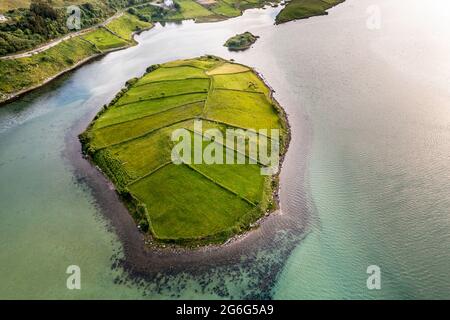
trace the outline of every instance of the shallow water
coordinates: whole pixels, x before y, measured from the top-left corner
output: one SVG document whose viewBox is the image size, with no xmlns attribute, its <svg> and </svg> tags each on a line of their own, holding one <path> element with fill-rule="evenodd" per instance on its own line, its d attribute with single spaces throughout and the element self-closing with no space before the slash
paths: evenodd
<svg viewBox="0 0 450 320">
<path fill-rule="evenodd" d="M 325 16 L 274 26 L 273 21 L 278 9 L 249 10 L 241 17 L 222 22 L 203 24 L 188 23 L 159 26 L 138 36 L 138 46 L 107 55 L 0 109 L 0 298 L 162 298 L 166 297 L 207 298 L 221 297 L 300 298 L 431 298 L 450 296 L 450 208 L 449 184 L 450 124 L 449 5 L 445 0 L 403 2 L 386 0 L 377 2 L 381 11 L 381 30 L 369 30 L 366 26 L 368 1 L 348 0 Z M 67 155 L 68 146 L 78 143 L 73 133 L 130 78 L 141 75 L 149 64 L 202 55 L 207 53 L 233 59 L 256 68 L 276 91 L 275 97 L 287 111 L 292 129 L 292 141 L 282 170 L 281 213 L 270 218 L 251 238 L 276 236 L 250 256 L 243 249 L 239 263 L 231 259 L 227 265 L 210 266 L 197 274 L 166 272 L 150 280 L 126 277 L 128 273 L 114 263 L 124 251 L 116 233 L 102 213 L 95 196 L 85 179 L 77 173 Z M 229 36 L 249 30 L 260 37 L 251 50 L 231 54 L 222 45 Z M 67 265 L 78 264 L 82 271 L 82 290 L 68 291 L 65 286 Z M 366 287 L 366 267 L 373 264 L 380 265 L 382 273 L 382 291 L 369 291 Z"/>
</svg>

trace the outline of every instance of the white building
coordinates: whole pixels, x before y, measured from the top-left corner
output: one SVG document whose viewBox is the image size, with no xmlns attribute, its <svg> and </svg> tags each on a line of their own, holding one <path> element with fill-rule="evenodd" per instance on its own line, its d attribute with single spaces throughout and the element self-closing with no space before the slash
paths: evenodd
<svg viewBox="0 0 450 320">
<path fill-rule="evenodd" d="M 173 7 L 174 4 L 173 0 L 164 0 L 164 6 L 169 7 Z"/>
</svg>

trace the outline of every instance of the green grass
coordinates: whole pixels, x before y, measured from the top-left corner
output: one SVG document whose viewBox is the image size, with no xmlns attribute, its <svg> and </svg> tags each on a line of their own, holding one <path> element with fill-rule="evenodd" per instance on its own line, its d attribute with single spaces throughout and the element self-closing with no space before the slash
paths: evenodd
<svg viewBox="0 0 450 320">
<path fill-rule="evenodd" d="M 274 206 L 273 192 L 276 187 L 275 177 L 261 175 L 260 163 L 250 163 L 249 158 L 244 156 L 245 164 L 190 164 L 174 165 L 170 159 L 175 142 L 171 141 L 171 135 L 175 129 L 185 128 L 190 130 L 190 137 L 199 136 L 194 130 L 194 119 L 203 119 L 203 130 L 216 129 L 223 133 L 232 125 L 244 128 L 279 128 L 286 135 L 286 125 L 269 93 L 269 88 L 247 67 L 209 56 L 196 59 L 175 61 L 160 66 L 132 83 L 100 113 L 86 131 L 80 137 L 84 150 L 112 181 L 135 219 L 156 241 L 190 245 L 222 242 L 233 235 L 248 230 L 251 224 Z M 212 144 L 222 151 L 222 160 L 226 159 L 227 154 L 235 160 L 239 152 L 226 148 L 226 141 L 209 141 L 205 138 L 202 142 L 203 151 Z M 245 148 L 246 155 L 250 147 L 247 141 Z"/>
<path fill-rule="evenodd" d="M 64 70 L 73 66 L 78 62 L 98 53 L 94 46 L 83 40 L 77 37 L 65 41 L 41 53 L 28 57 L 11 60 L 0 60 L 0 101 L 3 95 L 11 94 L 40 84 L 49 78 Z"/>
<path fill-rule="evenodd" d="M 215 120 L 243 128 L 262 129 L 276 128 L 280 127 L 279 119 L 275 110 L 264 94 L 242 92 L 231 90 L 216 90 L 210 96 L 207 103 L 207 111 L 205 116 L 209 119 Z"/>
<path fill-rule="evenodd" d="M 227 63 L 223 63 L 211 69 L 206 72 L 209 75 L 227 74 L 231 74 L 250 71 L 250 69 L 242 65 L 238 64 Z"/>
<path fill-rule="evenodd" d="M 105 51 L 118 48 L 127 46 L 127 41 L 118 37 L 114 35 L 110 32 L 103 28 L 100 28 L 81 36 L 86 40 L 95 45 L 100 51 Z"/>
<path fill-rule="evenodd" d="M 180 5 L 180 10 L 165 10 L 163 15 L 156 15 L 156 8 L 150 5 L 146 6 L 140 6 L 135 8 L 138 14 L 144 16 L 153 21 L 179 21 L 187 19 L 194 19 L 197 21 L 217 21 L 241 15 L 243 10 L 251 8 L 262 7 L 263 5 L 275 2 L 279 2 L 279 0 L 270 1 L 264 0 L 217 0 L 210 3 L 203 3 L 192 0 L 176 0 Z"/>
<path fill-rule="evenodd" d="M 95 148 L 100 148 L 118 143 L 139 137 L 154 130 L 171 124 L 171 123 L 187 119 L 193 118 L 200 115 L 203 109 L 203 103 L 196 103 L 174 108 L 173 108 L 163 112 L 129 121 L 123 122 L 113 125 L 101 128 L 94 131 Z"/>
<path fill-rule="evenodd" d="M 218 1 L 215 5 L 211 7 L 211 11 L 212 11 L 217 14 L 228 17 L 234 17 L 239 16 L 242 12 L 242 11 L 238 9 L 233 5 L 231 3 L 231 5 L 223 1 Z"/>
<path fill-rule="evenodd" d="M 124 39 L 117 37 L 105 29 L 101 28 L 91 31 L 86 34 L 66 40 L 47 50 L 29 57 L 7 60 L 0 60 L 0 101 L 4 100 L 10 95 L 29 88 L 40 85 L 48 79 L 63 71 L 70 69 L 77 63 L 104 51 L 124 47 L 130 45 L 130 41 L 124 40 L 131 39 L 131 34 L 136 26 L 141 27 L 150 27 L 151 24 L 139 21 L 133 16 L 126 14 L 111 22 L 109 25 L 119 32 Z"/>
<path fill-rule="evenodd" d="M 132 32 L 138 31 L 149 28 L 153 25 L 151 23 L 145 22 L 140 20 L 135 16 L 125 13 L 120 17 L 112 21 L 106 25 L 107 28 L 122 38 L 129 41 L 132 39 Z"/>
<path fill-rule="evenodd" d="M 276 17 L 276 23 L 278 24 L 287 22 L 292 20 L 309 18 L 309 17 L 321 15 L 326 15 L 328 9 L 341 3 L 346 0 L 291 0 L 286 6 Z"/>
<path fill-rule="evenodd" d="M 221 62 L 214 59 L 211 59 L 207 56 L 194 60 L 177 60 L 165 63 L 163 66 L 167 68 L 172 67 L 179 67 L 183 66 L 187 67 L 191 67 L 191 69 L 176 68 L 182 72 L 195 72 L 197 76 L 203 77 L 207 77 L 204 72 L 204 70 L 207 70 L 221 64 Z M 203 70 L 197 70 L 201 68 Z"/>
<path fill-rule="evenodd" d="M 94 123 L 94 128 L 97 128 L 135 119 L 147 116 L 184 105 L 196 102 L 203 102 L 206 98 L 206 94 L 188 94 L 179 96 L 167 97 L 163 99 L 157 99 L 133 103 L 123 106 L 113 106 Z"/>
<path fill-rule="evenodd" d="M 184 239 L 200 239 L 210 237 L 220 233 L 224 233 L 236 226 L 236 222 L 241 218 L 243 212 L 252 211 L 252 206 L 185 165 L 176 165 L 172 164 L 161 169 L 131 186 L 130 190 L 142 201 L 146 204 L 150 219 L 152 228 L 157 238 L 163 240 Z"/>
<path fill-rule="evenodd" d="M 170 126 L 157 131 L 145 139 L 136 139 L 124 144 L 122 144 L 108 148 L 108 150 L 121 164 L 127 175 L 133 180 L 135 180 L 148 174 L 152 171 L 171 160 L 171 152 L 172 144 L 169 143 L 173 127 Z"/>
<path fill-rule="evenodd" d="M 0 12 L 5 12 L 12 9 L 23 8 L 29 8 L 30 4 L 31 4 L 31 0 L 1 0 L 0 3 Z M 52 0 L 51 4 L 53 5 L 51 6 L 57 7 L 68 6 L 74 4 L 81 4 L 86 3 L 86 0 Z"/>
<path fill-rule="evenodd" d="M 164 81 L 144 84 L 137 86 L 135 86 L 122 97 L 120 99 L 117 104 L 120 105 L 147 99 L 162 98 L 177 95 L 181 95 L 189 93 L 207 93 L 210 83 L 209 79 L 192 79 L 188 80 Z"/>
<path fill-rule="evenodd" d="M 222 164 L 214 165 L 201 164 L 192 166 L 220 184 L 234 191 L 244 198 L 249 200 L 254 203 L 260 203 L 263 192 L 264 184 L 266 177 L 260 174 L 260 168 L 258 165 L 246 164 Z"/>
<path fill-rule="evenodd" d="M 151 82 L 167 80 L 179 80 L 193 78 L 207 78 L 207 75 L 205 75 L 204 71 L 196 67 L 188 66 L 182 66 L 180 67 L 161 67 L 150 73 L 141 78 L 137 83 L 137 85 L 140 85 Z"/>
<path fill-rule="evenodd" d="M 249 71 L 244 73 L 234 74 L 214 75 L 214 82 L 215 88 L 223 88 L 236 90 L 251 91 L 259 92 L 269 94 L 269 90 L 263 82 L 262 82 L 253 72 Z"/>
<path fill-rule="evenodd" d="M 26 89 L 41 85 L 45 81 L 59 73 L 69 69 L 79 62 L 98 53 L 125 47 L 132 43 L 132 32 L 144 28 L 151 27 L 151 23 L 139 21 L 135 16 L 127 13 L 106 25 L 112 33 L 103 28 L 92 31 L 81 37 L 87 41 L 82 41 L 79 37 L 68 40 L 46 51 L 27 58 L 0 61 L 0 101 L 6 100 L 12 95 Z M 171 12 L 161 20 L 180 20 L 187 19 L 214 20 L 238 15 L 244 9 L 259 7 L 268 2 L 264 0 L 218 0 L 216 4 L 208 6 L 203 6 L 192 0 L 179 0 L 180 8 L 179 12 Z M 140 79 L 143 82 L 168 79 L 183 79 L 199 77 L 208 77 L 200 69 L 211 69 L 217 61 L 205 58 L 195 60 L 173 62 L 186 64 L 186 69 L 175 70 L 180 74 L 176 76 L 169 71 L 163 70 L 149 74 L 149 78 Z M 0 3 L 0 12 L 9 9 L 23 7 L 29 7 L 30 0 L 5 0 Z M 313 8 L 317 8 L 317 3 L 321 3 L 320 9 L 326 4 L 333 6 L 342 0 L 295 0 L 291 3 L 314 3 Z M 66 6 L 72 4 L 84 3 L 84 0 L 53 0 L 52 5 L 58 7 Z M 285 15 L 290 11 L 295 11 L 294 15 L 306 10 L 296 5 L 289 4 L 294 10 L 289 9 L 280 16 Z M 155 11 L 153 7 L 139 7 L 136 11 L 148 10 L 149 15 Z M 167 67 L 176 66 L 167 63 Z M 227 73 L 235 73 L 232 69 Z"/>
<path fill-rule="evenodd" d="M 179 4 L 181 8 L 180 11 L 172 14 L 169 14 L 168 19 L 171 20 L 178 20 L 193 19 L 207 17 L 214 15 L 215 14 L 207 9 L 196 2 L 191 0 L 176 0 Z"/>
</svg>

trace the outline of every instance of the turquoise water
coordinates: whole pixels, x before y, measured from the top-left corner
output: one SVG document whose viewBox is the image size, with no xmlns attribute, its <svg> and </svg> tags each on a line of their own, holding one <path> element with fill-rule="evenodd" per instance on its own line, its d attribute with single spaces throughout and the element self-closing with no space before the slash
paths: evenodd
<svg viewBox="0 0 450 320">
<path fill-rule="evenodd" d="M 450 298 L 450 292 L 450 198 L 449 193 L 450 155 L 450 66 L 448 59 L 450 48 L 449 4 L 445 1 L 409 1 L 378 1 L 381 17 L 381 29 L 367 29 L 367 9 L 373 2 L 351 0 L 331 10 L 330 15 L 274 26 L 273 21 L 278 9 L 249 10 L 241 17 L 218 23 L 158 26 L 138 36 L 139 46 L 111 54 L 86 65 L 51 84 L 0 109 L 0 298 L 214 298 L 218 297 L 333 298 Z M 180 58 L 195 57 L 207 53 L 214 54 L 255 67 L 276 91 L 275 96 L 288 112 L 293 138 L 281 175 L 281 212 L 264 222 L 262 228 L 248 238 L 269 237 L 253 254 L 242 251 L 236 262 L 203 268 L 197 273 L 163 273 L 157 280 L 129 279 L 127 271 L 112 264 L 123 255 L 122 245 L 87 183 L 75 173 L 75 169 L 67 157 L 66 149 L 77 141 L 72 132 L 83 120 L 93 116 L 100 106 L 110 100 L 127 79 L 141 75 L 148 65 Z M 245 52 L 230 53 L 223 46 L 226 38 L 248 30 L 260 36 L 254 47 Z M 82 272 L 82 290 L 67 290 L 65 269 L 72 264 L 79 265 Z M 366 287 L 368 265 L 381 266 L 382 290 L 369 292 Z"/>
<path fill-rule="evenodd" d="M 299 53 L 301 65 L 307 66 L 296 74 L 296 81 L 302 84 L 298 89 L 299 103 L 305 107 L 313 125 L 313 139 L 309 171 L 310 191 L 316 207 L 310 233 L 289 258 L 276 286 L 276 298 L 450 298 L 450 195 L 449 191 L 450 153 L 450 66 L 448 62 L 450 28 L 448 24 L 449 4 L 443 1 L 380 1 L 381 29 L 360 31 L 363 21 L 365 4 L 357 5 L 355 0 L 340 8 L 335 21 L 325 21 L 320 41 L 306 35 L 307 48 Z M 366 287 L 366 267 L 377 264 L 381 269 L 381 290 L 369 291 Z M 312 33 L 312 25 L 305 27 L 305 34 Z M 350 22 L 341 25 L 340 19 Z M 331 46 L 332 52 L 323 49 Z"/>
</svg>

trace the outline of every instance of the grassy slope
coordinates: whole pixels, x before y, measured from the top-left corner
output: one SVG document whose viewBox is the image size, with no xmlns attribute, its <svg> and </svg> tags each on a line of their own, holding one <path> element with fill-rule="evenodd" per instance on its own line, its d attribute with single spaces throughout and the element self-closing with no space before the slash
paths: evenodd
<svg viewBox="0 0 450 320">
<path fill-rule="evenodd" d="M 83 38 L 96 46 L 99 50 L 103 51 L 107 51 L 113 49 L 124 47 L 128 45 L 128 42 L 125 40 L 116 36 L 107 30 L 103 28 L 99 28 L 86 34 L 82 36 Z"/>
<path fill-rule="evenodd" d="M 216 0 L 214 3 L 202 5 L 193 0 L 178 0 L 177 2 L 181 5 L 181 10 L 177 12 L 172 12 L 158 20 L 165 21 L 177 21 L 187 19 L 195 19 L 201 21 L 206 21 L 221 20 L 225 18 L 235 17 L 241 15 L 244 9 L 260 7 L 269 1 L 265 0 Z M 136 11 L 141 14 L 149 17 L 155 10 L 150 6 L 136 7 Z M 273 2 L 279 2 L 279 0 L 274 0 Z"/>
<path fill-rule="evenodd" d="M 48 78 L 53 76 L 58 73 L 73 66 L 78 62 L 91 56 L 98 53 L 94 46 L 79 38 L 72 38 L 64 42 L 41 53 L 29 57 L 12 60 L 0 60 L 0 101 L 3 94 L 10 94 L 18 91 L 24 89 L 38 85 Z"/>
<path fill-rule="evenodd" d="M 124 39 L 131 39 L 132 32 L 136 30 L 136 26 L 143 28 L 151 27 L 150 23 L 142 22 L 133 17 L 125 14 L 109 24 L 113 29 L 118 31 L 123 38 L 118 37 L 103 28 L 96 29 L 84 35 L 67 40 L 45 51 L 29 57 L 11 60 L 0 60 L 0 101 L 10 94 L 39 85 L 49 78 L 65 70 L 69 69 L 79 62 L 101 52 L 128 46 L 131 42 Z"/>
<path fill-rule="evenodd" d="M 180 12 L 174 13 L 176 14 L 171 14 L 169 17 L 170 20 L 180 20 L 200 18 L 207 17 L 213 15 L 213 13 L 207 9 L 196 2 L 191 0 L 177 0 L 181 8 Z"/>
<path fill-rule="evenodd" d="M 233 17 L 238 16 L 243 12 L 238 8 L 233 5 L 235 4 L 224 2 L 226 1 L 218 1 L 217 4 L 216 4 L 211 7 L 211 11 L 212 11 L 217 14 L 228 17 Z"/>
<path fill-rule="evenodd" d="M 276 20 L 276 24 L 284 23 L 292 20 L 308 18 L 314 16 L 327 14 L 326 10 L 341 3 L 346 0 L 291 0 L 283 10 L 277 15 Z"/>
<path fill-rule="evenodd" d="M 129 41 L 132 39 L 132 32 L 138 31 L 149 28 L 153 25 L 151 23 L 145 22 L 140 20 L 135 16 L 125 13 L 119 18 L 112 21 L 106 25 L 107 28 L 122 38 Z"/>
<path fill-rule="evenodd" d="M 269 208 L 272 202 L 272 177 L 261 176 L 259 164 L 225 165 L 178 165 L 171 164 L 170 156 L 173 145 L 170 138 L 174 129 L 183 128 L 190 130 L 193 137 L 193 118 L 198 117 L 204 118 L 204 129 L 216 128 L 223 132 L 228 126 L 207 120 L 212 119 L 237 124 L 243 128 L 255 128 L 255 124 L 269 128 L 282 128 L 286 133 L 286 125 L 279 117 L 270 97 L 268 88 L 254 73 L 244 66 L 227 63 L 220 59 L 212 57 L 204 57 L 193 60 L 181 60 L 165 64 L 145 75 L 123 92 L 97 116 L 86 132 L 80 136 L 84 149 L 113 181 L 137 222 L 143 226 L 146 219 L 154 238 L 161 241 L 187 244 L 221 242 L 233 235 L 248 229 L 250 224 Z M 204 93 L 194 93 L 205 88 L 209 90 L 208 96 Z M 214 90 L 216 79 L 220 89 Z M 238 154 L 228 150 L 235 159 Z M 224 147 L 220 142 L 216 142 L 217 147 Z M 124 100 L 133 103 L 122 104 Z M 204 148 L 210 143 L 204 141 Z M 149 100 L 139 100 L 140 96 Z M 182 95 L 173 95 L 181 91 Z M 161 92 L 166 93 L 162 99 Z"/>
</svg>

